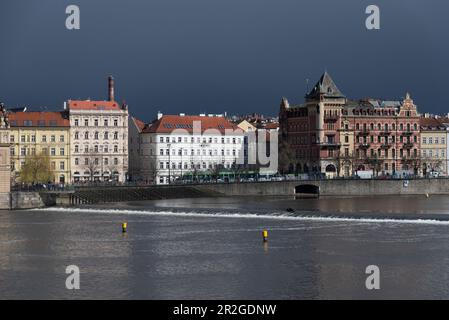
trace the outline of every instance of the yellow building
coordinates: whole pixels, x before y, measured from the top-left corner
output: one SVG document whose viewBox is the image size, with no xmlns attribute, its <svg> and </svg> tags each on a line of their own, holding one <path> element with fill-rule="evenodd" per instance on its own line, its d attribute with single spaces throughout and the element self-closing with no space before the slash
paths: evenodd
<svg viewBox="0 0 449 320">
<path fill-rule="evenodd" d="M 447 155 L 447 135 L 446 128 L 440 120 L 435 118 L 422 118 L 420 122 L 421 130 L 421 159 L 420 159 L 422 171 L 422 175 L 427 176 L 447 176 L 447 167 L 446 163 Z"/>
<path fill-rule="evenodd" d="M 70 124 L 67 112 L 16 112 L 9 115 L 10 125 L 10 147 L 11 165 L 15 181 L 18 182 L 19 175 L 21 168 L 25 163 L 27 156 L 45 154 L 49 156 L 51 169 L 54 177 L 53 183 L 69 183 L 71 178 L 70 173 Z"/>
</svg>

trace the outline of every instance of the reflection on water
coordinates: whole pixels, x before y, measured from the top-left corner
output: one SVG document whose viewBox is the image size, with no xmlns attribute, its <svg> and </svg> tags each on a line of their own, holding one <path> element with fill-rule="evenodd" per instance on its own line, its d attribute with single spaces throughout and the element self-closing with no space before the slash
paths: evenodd
<svg viewBox="0 0 449 320">
<path fill-rule="evenodd" d="M 423 197 L 330 198 L 296 200 L 289 198 L 237 198 L 189 199 L 102 205 L 81 210 L 63 209 L 49 209 L 42 211 L 0 212 L 0 298 L 103 298 L 196 299 L 217 298 L 230 299 L 369 298 L 449 298 L 447 279 L 449 275 L 449 197 L 433 196 L 428 199 Z M 381 291 L 369 291 L 365 289 L 365 267 L 371 264 L 379 265 L 381 272 Z M 75 292 L 65 289 L 65 266 L 76 264 L 81 269 L 81 289 Z M 263 243 L 260 232 L 264 229 L 269 229 L 269 243 Z M 128 221 L 128 232 L 123 234 L 120 227 L 123 221 Z M 286 208 L 293 208 L 295 212 L 288 215 Z M 310 219 L 312 215 L 326 218 Z"/>
</svg>

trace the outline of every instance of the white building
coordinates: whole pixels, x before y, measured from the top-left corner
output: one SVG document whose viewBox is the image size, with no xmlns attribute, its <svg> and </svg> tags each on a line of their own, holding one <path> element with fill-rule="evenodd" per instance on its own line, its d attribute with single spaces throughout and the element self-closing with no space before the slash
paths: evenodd
<svg viewBox="0 0 449 320">
<path fill-rule="evenodd" d="M 243 131 L 220 115 L 202 115 L 198 116 L 174 115 L 165 115 L 159 114 L 157 120 L 143 128 L 140 133 L 139 146 L 133 146 L 133 154 L 140 156 L 140 169 L 134 180 L 149 183 L 166 184 L 177 181 L 181 178 L 196 181 L 203 179 L 212 179 L 221 173 L 221 178 L 225 178 L 225 171 L 228 176 L 236 171 L 239 165 L 243 163 Z"/>
<path fill-rule="evenodd" d="M 69 112 L 70 122 L 71 154 L 71 174 L 73 182 L 94 181 L 114 181 L 123 182 L 127 180 L 128 166 L 128 109 L 126 105 L 121 105 L 114 100 L 114 81 L 112 77 L 109 77 L 109 97 L 108 101 L 74 100 L 69 100 L 67 104 Z"/>
</svg>

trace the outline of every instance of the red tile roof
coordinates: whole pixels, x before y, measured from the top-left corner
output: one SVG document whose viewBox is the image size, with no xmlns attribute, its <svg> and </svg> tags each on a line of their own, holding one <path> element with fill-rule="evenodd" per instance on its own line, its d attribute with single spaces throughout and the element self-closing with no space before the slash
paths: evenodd
<svg viewBox="0 0 449 320">
<path fill-rule="evenodd" d="M 225 133 L 225 130 L 234 130 L 240 133 L 243 133 L 243 131 L 224 117 L 194 116 L 163 115 L 159 120 L 157 120 L 143 130 L 144 133 L 170 133 L 177 129 L 185 130 L 189 133 L 193 132 L 193 122 L 201 122 L 201 131 L 203 132 L 209 129 L 215 129 L 219 131 L 223 134 Z"/>
<path fill-rule="evenodd" d="M 120 110 L 121 106 L 115 101 L 100 101 L 80 100 L 69 100 L 68 103 L 69 109 L 76 110 Z"/>
<path fill-rule="evenodd" d="M 9 114 L 9 120 L 12 127 L 69 127 L 70 124 L 67 112 L 61 111 L 63 112 L 15 112 Z"/>
<path fill-rule="evenodd" d="M 420 117 L 420 126 L 423 127 L 438 127 L 443 126 L 443 124 L 442 119 L 432 118 L 426 118 L 422 117 L 421 119 Z"/>
<path fill-rule="evenodd" d="M 272 123 L 267 123 L 264 128 L 268 130 L 277 129 L 279 128 L 279 123 L 275 122 L 270 122 Z"/>
<path fill-rule="evenodd" d="M 133 120 L 135 124 L 139 131 L 140 133 L 144 129 L 146 125 L 143 121 L 138 119 L 134 117 L 132 117 Z"/>
</svg>

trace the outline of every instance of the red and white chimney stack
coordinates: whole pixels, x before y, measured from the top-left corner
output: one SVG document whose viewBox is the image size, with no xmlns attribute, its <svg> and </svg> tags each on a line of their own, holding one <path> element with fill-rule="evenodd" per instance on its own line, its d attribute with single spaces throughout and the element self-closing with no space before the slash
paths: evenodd
<svg viewBox="0 0 449 320">
<path fill-rule="evenodd" d="M 110 76 L 108 78 L 108 100 L 111 101 L 115 101 L 114 93 L 115 89 L 114 77 Z"/>
</svg>

